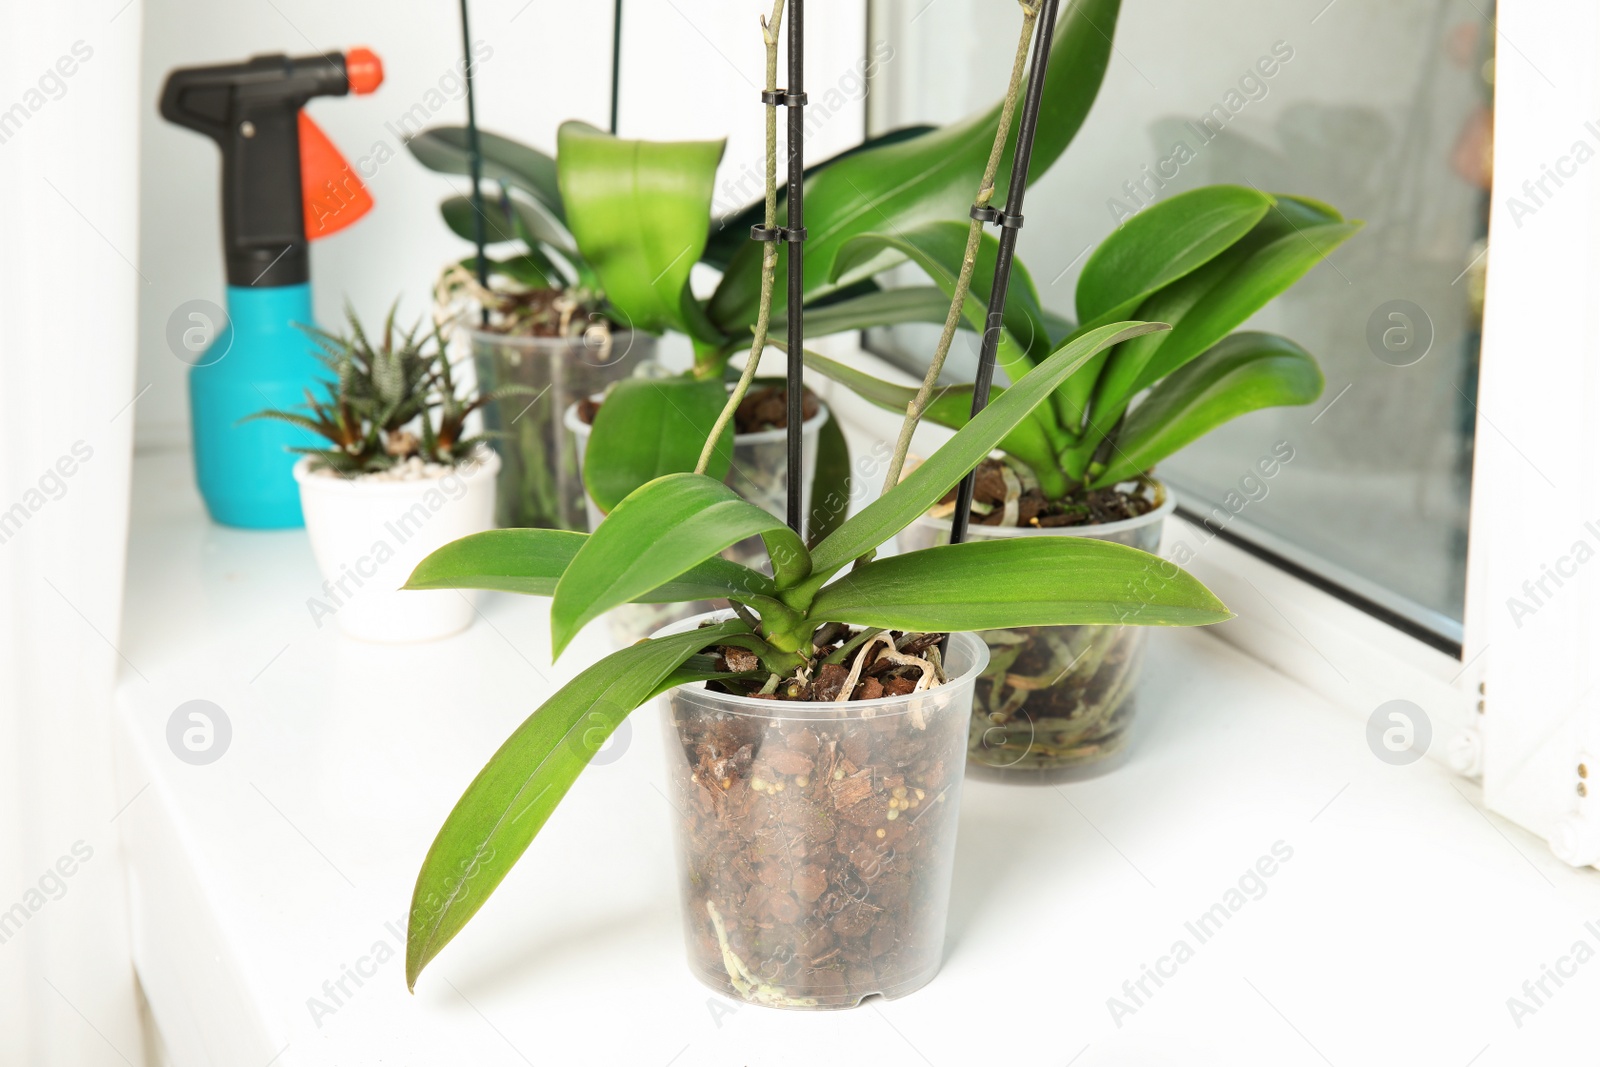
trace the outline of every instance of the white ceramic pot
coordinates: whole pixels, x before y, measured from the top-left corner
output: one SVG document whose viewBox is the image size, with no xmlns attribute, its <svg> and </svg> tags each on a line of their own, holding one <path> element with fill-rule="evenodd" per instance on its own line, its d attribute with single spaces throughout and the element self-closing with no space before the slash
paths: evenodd
<svg viewBox="0 0 1600 1067">
<path fill-rule="evenodd" d="M 401 591 L 413 568 L 430 553 L 455 539 L 494 528 L 495 484 L 501 459 L 485 448 L 477 456 L 439 477 L 400 481 L 335 476 L 311 471 L 311 457 L 304 458 L 294 467 L 311 547 L 325 582 L 320 596 L 313 599 L 312 613 L 319 628 L 331 617 L 348 636 L 372 642 L 413 642 L 441 638 L 465 629 L 474 618 L 474 592 L 457 590 Z"/>
</svg>

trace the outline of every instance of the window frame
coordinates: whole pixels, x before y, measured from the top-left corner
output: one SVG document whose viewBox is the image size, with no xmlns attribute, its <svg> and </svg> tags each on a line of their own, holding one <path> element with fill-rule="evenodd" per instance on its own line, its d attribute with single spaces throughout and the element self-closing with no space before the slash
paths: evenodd
<svg viewBox="0 0 1600 1067">
<path fill-rule="evenodd" d="M 1529 618 L 1513 611 L 1514 598 L 1528 604 L 1525 586 L 1583 532 L 1593 548 L 1600 545 L 1600 472 L 1590 437 L 1600 403 L 1600 215 L 1600 166 L 1584 161 L 1534 206 L 1523 187 L 1563 162 L 1581 137 L 1593 157 L 1600 144 L 1600 74 L 1592 57 L 1600 34 L 1600 9 L 1579 0 L 1504 0 L 1498 5 L 1494 160 L 1494 182 L 1469 534 L 1467 649 L 1480 651 L 1486 674 L 1484 801 L 1492 809 L 1557 845 L 1557 855 L 1579 866 L 1600 860 L 1600 815 L 1593 796 L 1579 796 L 1579 766 L 1600 750 L 1600 693 L 1583 669 L 1600 645 L 1600 581 L 1580 570 Z"/>
</svg>

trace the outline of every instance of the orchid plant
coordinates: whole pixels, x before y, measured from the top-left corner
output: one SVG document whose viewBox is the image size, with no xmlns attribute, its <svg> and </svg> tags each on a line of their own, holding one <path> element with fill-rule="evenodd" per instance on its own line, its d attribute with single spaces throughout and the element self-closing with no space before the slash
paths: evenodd
<svg viewBox="0 0 1600 1067">
<path fill-rule="evenodd" d="M 1172 563 L 1123 545 L 1082 538 L 1036 538 L 964 543 L 859 563 L 932 506 L 1076 371 L 1110 346 L 1155 334 L 1162 325 L 1122 321 L 1093 329 L 1049 355 L 890 491 L 809 548 L 793 530 L 707 474 L 681 473 L 659 477 L 629 494 L 591 535 L 555 530 L 503 529 L 474 535 L 442 548 L 419 565 L 407 589 L 478 588 L 550 597 L 553 649 L 559 654 L 586 623 L 619 604 L 725 599 L 737 606 L 735 617 L 699 630 L 642 641 L 599 660 L 554 694 L 517 729 L 469 786 L 440 830 L 417 878 L 408 943 L 408 983 L 459 932 L 530 844 L 588 761 L 629 713 L 661 691 L 722 676 L 702 650 L 715 645 L 743 647 L 756 655 L 760 671 L 786 678 L 815 668 L 813 637 L 830 624 L 921 632 L 946 632 L 1037 625 L 1202 625 L 1226 620 L 1231 615 L 1199 581 Z M 771 574 L 720 558 L 723 550 L 752 535 L 764 540 Z"/>
<path fill-rule="evenodd" d="M 585 765 L 632 710 L 670 688 L 747 676 L 766 677 L 771 688 L 802 688 L 842 630 L 894 630 L 929 634 L 1035 625 L 1204 625 L 1230 618 L 1229 612 L 1199 581 L 1175 565 L 1133 548 L 1089 539 L 1043 538 L 958 544 L 876 559 L 878 549 L 930 508 L 1077 372 L 1109 347 L 1166 331 L 1165 324 L 1129 320 L 1099 325 L 1054 348 L 908 476 L 889 478 L 882 496 L 811 543 L 765 510 L 736 496 L 708 467 L 719 433 L 752 377 L 749 365 L 711 424 L 693 471 L 661 474 L 626 494 L 593 533 L 508 528 L 474 535 L 441 548 L 416 568 L 407 589 L 490 589 L 550 597 L 552 648 L 558 657 L 586 624 L 621 604 L 726 600 L 733 616 L 693 630 L 649 638 L 602 658 L 555 693 L 518 728 L 471 783 L 442 826 L 421 867 L 413 897 L 407 949 L 408 985 L 466 924 L 529 846 Z M 990 197 L 1006 144 L 1037 4 L 1023 3 L 1024 24 L 1010 85 L 981 169 L 980 202 Z M 978 231 L 974 229 L 944 319 L 958 314 L 967 298 Z M 746 538 L 760 538 L 767 558 L 755 567 L 731 561 L 720 554 Z M 757 320 L 769 320 L 777 256 L 763 256 Z M 914 427 L 927 406 L 925 394 L 907 408 L 892 467 L 898 470 Z M 739 664 L 706 654 L 716 647 L 746 650 Z M 779 0 L 766 30 L 770 56 L 781 6 Z M 774 212 L 770 170 L 767 220 Z"/>
</svg>

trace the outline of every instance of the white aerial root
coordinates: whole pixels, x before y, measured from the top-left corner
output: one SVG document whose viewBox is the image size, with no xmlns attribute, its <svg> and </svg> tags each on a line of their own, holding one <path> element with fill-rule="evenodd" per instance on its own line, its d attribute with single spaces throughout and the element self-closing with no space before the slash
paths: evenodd
<svg viewBox="0 0 1600 1067">
<path fill-rule="evenodd" d="M 817 1004 L 816 998 L 800 998 L 790 997 L 784 988 L 763 981 L 753 973 L 732 948 L 728 938 L 724 922 L 713 902 L 707 899 L 706 906 L 714 927 L 725 969 L 735 990 L 745 999 L 752 1002 L 782 1007 L 811 1007 Z"/>
<path fill-rule="evenodd" d="M 840 699 L 848 701 L 854 690 L 865 664 L 867 656 L 874 647 L 881 642 L 889 646 L 889 650 L 893 651 L 893 640 L 887 631 L 881 631 L 865 642 L 858 651 L 850 672 L 840 691 Z"/>
<path fill-rule="evenodd" d="M 1019 501 L 1023 491 L 1022 484 L 1009 464 L 1002 464 L 1001 472 L 1006 488 L 1006 496 L 1000 525 L 1004 527 L 1017 527 L 1020 513 Z"/>
</svg>

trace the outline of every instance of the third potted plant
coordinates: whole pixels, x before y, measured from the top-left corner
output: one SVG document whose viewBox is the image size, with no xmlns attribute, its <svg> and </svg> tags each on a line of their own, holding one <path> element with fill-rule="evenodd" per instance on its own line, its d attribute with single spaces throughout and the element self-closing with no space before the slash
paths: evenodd
<svg viewBox="0 0 1600 1067">
<path fill-rule="evenodd" d="M 1268 406 L 1309 404 L 1321 394 L 1324 378 L 1313 356 L 1285 337 L 1233 330 L 1360 228 L 1323 203 L 1234 186 L 1209 186 L 1172 197 L 1145 210 L 1107 238 L 1086 261 L 1077 290 L 1078 329 L 1055 324 L 1041 310 L 1024 271 L 1014 285 L 1003 330 L 1011 375 L 1027 374 L 1036 337 L 1078 337 L 1129 314 L 1171 323 L 1174 329 L 1118 344 L 1086 363 L 1006 437 L 979 469 L 968 530 L 970 540 L 998 543 L 1066 537 L 1113 541 L 1154 552 L 1175 501 L 1152 471 L 1162 459 L 1238 415 Z M 1027 627 L 988 632 L 991 664 L 978 684 L 970 743 L 971 759 L 988 769 L 1061 779 L 1103 772 L 1127 752 L 1142 645 L 1141 631 L 1110 627 Z M 906 233 L 863 235 L 840 255 L 845 262 L 897 244 L 929 262 L 927 250 L 951 243 L 955 224 L 935 223 Z M 806 363 L 888 409 L 903 410 L 913 392 L 810 353 Z M 900 547 L 915 550 L 944 543 L 955 502 L 951 494 L 900 534 Z M 955 428 L 966 424 L 971 387 L 946 390 L 928 410 L 929 419 Z"/>
</svg>

